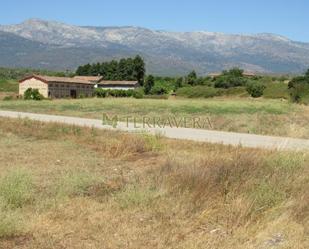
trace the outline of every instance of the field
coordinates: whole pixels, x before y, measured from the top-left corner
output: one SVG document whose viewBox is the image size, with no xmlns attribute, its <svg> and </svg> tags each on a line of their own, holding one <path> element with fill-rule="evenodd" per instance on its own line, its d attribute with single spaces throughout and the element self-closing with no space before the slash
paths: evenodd
<svg viewBox="0 0 309 249">
<path fill-rule="evenodd" d="M 12 80 L 0 79 L 0 92 L 12 92 L 17 93 L 18 91 L 18 85 L 17 80 Z"/>
<path fill-rule="evenodd" d="M 0 248 L 74 248 L 183 248 L 187 249 L 210 248 L 309 248 L 309 231 L 308 166 L 309 158 L 306 152 L 295 153 L 249 149 L 172 140 L 144 135 L 136 135 L 59 125 L 34 122 L 27 120 L 14 120 L 0 118 Z"/>
<path fill-rule="evenodd" d="M 134 116 L 141 119 L 141 116 L 167 118 L 165 117 L 175 116 L 179 118 L 188 117 L 198 117 L 202 120 L 209 119 L 211 124 L 203 128 L 209 129 L 250 133 L 283 136 L 287 136 L 299 138 L 309 138 L 309 106 L 293 104 L 287 101 L 270 99 L 233 98 L 223 97 L 222 98 L 206 99 L 174 99 L 164 100 L 119 98 L 64 100 L 26 101 L 20 100 L 0 101 L 0 109 L 5 110 L 10 110 L 73 116 L 101 119 L 104 112 L 110 115 L 119 115 L 119 117 Z"/>
</svg>

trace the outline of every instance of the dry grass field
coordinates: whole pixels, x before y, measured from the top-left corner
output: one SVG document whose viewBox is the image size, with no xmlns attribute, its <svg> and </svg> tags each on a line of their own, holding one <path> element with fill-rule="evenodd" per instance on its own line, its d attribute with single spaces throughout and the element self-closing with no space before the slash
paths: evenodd
<svg viewBox="0 0 309 249">
<path fill-rule="evenodd" d="M 145 135 L 137 135 L 52 124 L 46 124 L 25 120 L 15 120 L 0 118 L 0 248 L 38 249 L 89 248 L 156 248 L 187 249 L 224 248 L 228 249 L 239 248 L 309 248 L 309 200 L 308 196 L 309 180 L 309 157 L 308 152 L 295 153 L 249 149 L 173 140 Z"/>
<path fill-rule="evenodd" d="M 142 119 L 142 116 L 163 118 L 174 116 L 177 118 L 189 117 L 187 118 L 198 117 L 202 120 L 211 120 L 211 127 L 207 122 L 204 128 L 209 129 L 239 132 L 268 135 L 285 136 L 300 138 L 309 138 L 309 106 L 293 104 L 287 101 L 267 99 L 234 98 L 225 98 L 203 99 L 175 99 L 163 100 L 143 99 L 121 98 L 65 100 L 26 101 L 20 100 L 0 101 L 0 110 L 10 110 L 73 116 L 101 119 L 104 113 L 121 117 L 132 116 Z"/>
</svg>

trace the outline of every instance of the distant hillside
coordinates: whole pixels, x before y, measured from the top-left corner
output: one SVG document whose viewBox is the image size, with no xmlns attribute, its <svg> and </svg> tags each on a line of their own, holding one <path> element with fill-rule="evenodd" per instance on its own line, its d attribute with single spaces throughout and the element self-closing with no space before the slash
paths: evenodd
<svg viewBox="0 0 309 249">
<path fill-rule="evenodd" d="M 57 22 L 31 19 L 20 24 L 4 26 L 0 26 L 0 66 L 31 67 L 58 70 L 74 69 L 79 65 L 90 62 L 105 61 L 112 59 L 140 54 L 145 58 L 148 72 L 161 75 L 183 74 L 195 68 L 200 75 L 236 66 L 241 67 L 248 71 L 271 73 L 297 73 L 302 72 L 309 67 L 309 44 L 292 41 L 284 37 L 272 34 L 240 35 L 232 35 L 210 32 L 177 32 L 157 31 L 136 27 L 80 27 Z"/>
</svg>

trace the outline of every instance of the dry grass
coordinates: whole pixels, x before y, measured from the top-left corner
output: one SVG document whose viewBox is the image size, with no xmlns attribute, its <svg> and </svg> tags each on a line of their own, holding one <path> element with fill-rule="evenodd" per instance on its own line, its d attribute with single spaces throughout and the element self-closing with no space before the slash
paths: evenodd
<svg viewBox="0 0 309 249">
<path fill-rule="evenodd" d="M 24 179 L 19 186 L 31 186 L 31 195 L 16 195 L 15 199 L 24 200 L 15 206 L 7 205 L 0 208 L 0 217 L 4 217 L 0 222 L 0 248 L 164 248 L 298 248 L 308 248 L 309 244 L 308 236 L 309 230 L 308 167 L 309 157 L 307 152 L 295 153 L 268 151 L 172 140 L 141 135 L 134 135 L 52 124 L 46 124 L 24 120 L 0 119 L 0 185 L 8 189 L 8 182 L 16 183 L 16 179 Z M 20 168 L 22 173 L 15 174 Z M 7 190 L 1 193 L 11 193 Z"/>
</svg>

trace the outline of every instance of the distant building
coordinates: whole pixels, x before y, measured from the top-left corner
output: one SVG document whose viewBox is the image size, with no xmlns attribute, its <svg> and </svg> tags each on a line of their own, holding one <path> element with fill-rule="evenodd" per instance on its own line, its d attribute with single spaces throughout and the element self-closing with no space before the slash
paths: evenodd
<svg viewBox="0 0 309 249">
<path fill-rule="evenodd" d="M 210 73 L 206 76 L 212 77 L 210 78 L 215 78 L 222 75 L 222 73 Z"/>
<path fill-rule="evenodd" d="M 46 98 L 76 98 L 82 96 L 89 97 L 93 95 L 94 87 L 95 83 L 84 79 L 73 78 L 67 77 L 57 77 L 37 75 L 33 75 L 28 77 L 21 80 L 19 86 L 19 95 L 23 95 L 26 90 L 30 88 L 34 89 L 38 89 L 41 94 Z"/>
<path fill-rule="evenodd" d="M 124 81 L 117 80 L 119 81 L 103 80 L 105 79 L 101 76 L 75 76 L 74 79 L 85 80 L 89 81 L 95 84 L 94 87 L 95 88 L 109 89 L 124 90 L 134 89 L 138 87 L 139 87 L 139 85 L 138 81 L 128 81 L 122 80 Z"/>
<path fill-rule="evenodd" d="M 95 84 L 95 88 L 110 89 L 124 90 L 135 89 L 138 87 L 139 87 L 139 85 L 138 81 L 114 81 L 100 80 L 99 82 Z"/>
<path fill-rule="evenodd" d="M 95 88 L 110 89 L 126 90 L 133 89 L 137 88 L 139 85 L 138 81 L 110 81 L 104 80 L 102 76 L 76 76 L 72 78 L 70 77 L 58 77 L 37 75 L 33 75 L 20 80 L 19 88 L 19 95 L 23 95 L 26 90 L 30 88 L 34 89 L 38 89 L 41 94 L 46 98 L 77 98 L 81 96 L 89 97 L 93 96 L 94 90 Z"/>
<path fill-rule="evenodd" d="M 102 80 L 103 80 L 103 77 L 101 76 L 75 76 L 74 79 L 89 81 L 93 83 L 97 83 Z"/>
<path fill-rule="evenodd" d="M 248 77 L 253 77 L 257 76 L 255 73 L 246 71 L 244 73 L 243 71 L 243 76 Z M 222 75 L 222 73 L 215 72 L 217 73 L 212 73 L 208 74 L 209 77 L 214 78 L 218 77 Z"/>
</svg>

